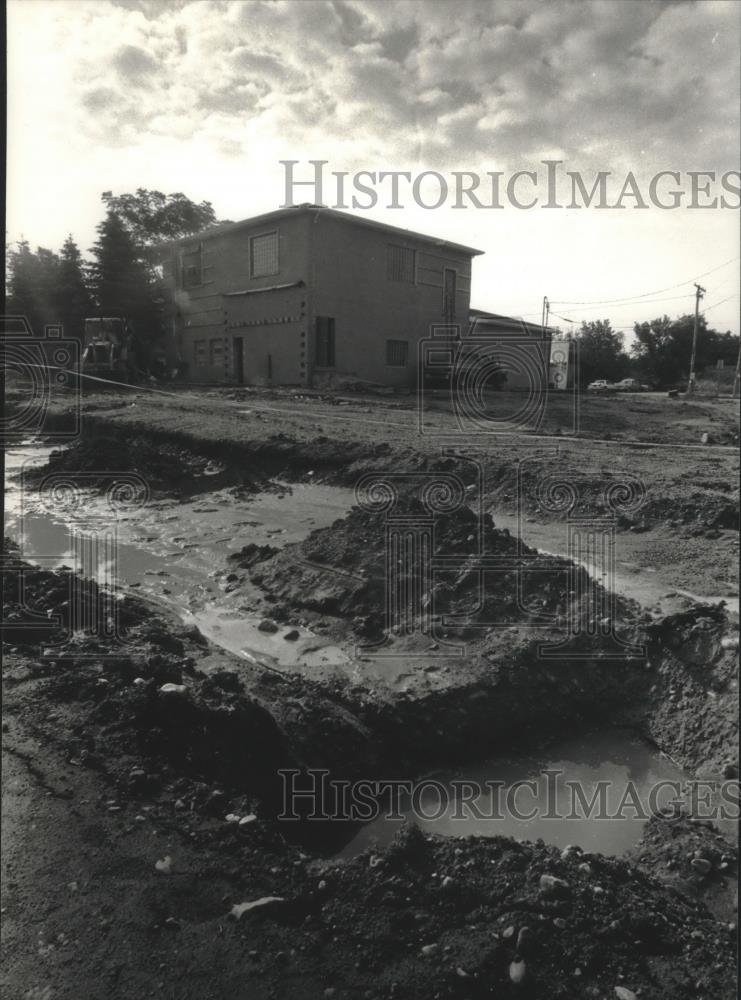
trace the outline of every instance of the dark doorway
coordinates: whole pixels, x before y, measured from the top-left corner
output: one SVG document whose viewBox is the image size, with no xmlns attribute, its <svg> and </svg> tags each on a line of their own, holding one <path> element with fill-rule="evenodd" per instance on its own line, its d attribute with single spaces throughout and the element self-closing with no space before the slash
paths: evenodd
<svg viewBox="0 0 741 1000">
<path fill-rule="evenodd" d="M 237 385 L 244 385 L 244 364 L 243 341 L 243 337 L 235 337 L 233 341 L 234 369 L 234 376 Z"/>
</svg>

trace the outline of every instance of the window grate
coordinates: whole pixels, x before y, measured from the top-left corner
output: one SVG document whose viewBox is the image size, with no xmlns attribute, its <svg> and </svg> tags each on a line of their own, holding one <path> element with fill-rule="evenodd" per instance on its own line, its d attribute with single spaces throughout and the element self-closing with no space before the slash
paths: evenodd
<svg viewBox="0 0 741 1000">
<path fill-rule="evenodd" d="M 387 245 L 387 279 L 391 281 L 414 283 L 415 279 L 415 250 L 401 246 L 393 245 Z"/>
<path fill-rule="evenodd" d="M 195 367 L 205 367 L 207 363 L 207 359 L 206 340 L 194 340 L 193 345 Z"/>
<path fill-rule="evenodd" d="M 275 275 L 279 273 L 279 249 L 277 232 L 251 237 L 250 245 L 251 251 L 251 277 L 257 277 Z"/>
<path fill-rule="evenodd" d="M 408 341 L 404 340 L 386 340 L 386 366 L 405 367 L 408 363 Z"/>
</svg>

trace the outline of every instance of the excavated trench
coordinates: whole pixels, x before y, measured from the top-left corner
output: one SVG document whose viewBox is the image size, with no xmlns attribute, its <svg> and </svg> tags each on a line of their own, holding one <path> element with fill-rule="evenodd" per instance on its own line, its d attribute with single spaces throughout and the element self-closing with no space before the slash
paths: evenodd
<svg viewBox="0 0 741 1000">
<path fill-rule="evenodd" d="M 274 771 L 280 764 L 297 767 L 305 779 L 313 768 L 326 766 L 336 778 L 410 779 L 438 768 L 414 810 L 409 795 L 398 800 L 398 815 L 449 835 L 485 834 L 588 845 L 606 854 L 621 854 L 640 840 L 646 816 L 568 821 L 483 819 L 486 792 L 476 797 L 462 818 L 451 815 L 457 781 L 502 782 L 505 790 L 530 781 L 528 806 L 542 805 L 544 772 L 558 768 L 590 797 L 601 781 L 619 788 L 632 782 L 643 802 L 659 780 L 681 785 L 699 768 L 716 777 L 733 774 L 733 706 L 737 693 L 725 610 L 703 605 L 671 620 L 652 620 L 633 602 L 611 598 L 563 558 L 537 553 L 466 506 L 440 518 L 432 556 L 441 561 L 433 586 L 434 613 L 424 629 L 383 631 L 389 573 L 386 520 L 358 508 L 354 490 L 320 481 L 340 457 L 331 452 L 295 458 L 293 446 L 280 442 L 239 459 L 186 452 L 178 446 L 129 441 L 114 449 L 108 433 L 64 454 L 33 446 L 10 453 L 9 473 L 25 471 L 6 490 L 6 535 L 21 545 L 23 560 L 54 570 L 75 564 L 85 576 L 117 589 L 141 611 L 140 598 L 201 646 L 201 635 L 228 655 L 197 666 L 197 701 L 168 721 L 145 714 L 137 720 L 160 733 L 148 752 L 178 754 L 198 730 L 197 771 L 215 752 L 210 779 L 257 790 L 273 814 L 283 806 Z M 400 819 L 382 817 L 370 823 L 300 822 L 297 836 L 349 857 L 394 835 Z M 112 551 L 78 544 L 112 524 L 110 483 L 132 473 L 142 478 L 115 507 L 115 544 Z M 494 583 L 482 592 L 481 552 L 501 558 Z M 169 663 L 150 676 L 180 684 L 193 673 Z M 417 524 L 427 513 L 408 497 L 401 512 Z M 565 650 L 558 650 L 569 622 L 585 626 Z M 221 732 L 225 691 L 233 704 L 228 733 Z M 330 790 L 320 808 L 332 816 L 338 803 Z M 412 583 L 401 574 L 398 591 L 408 602 Z M 250 728 L 246 757 L 239 725 Z"/>
</svg>

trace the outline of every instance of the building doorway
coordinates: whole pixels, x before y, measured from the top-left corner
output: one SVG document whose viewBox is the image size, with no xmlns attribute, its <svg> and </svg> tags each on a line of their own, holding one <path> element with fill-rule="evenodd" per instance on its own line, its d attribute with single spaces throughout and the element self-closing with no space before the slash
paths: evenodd
<svg viewBox="0 0 741 1000">
<path fill-rule="evenodd" d="M 234 337 L 233 343 L 234 377 L 237 385 L 244 385 L 244 360 L 243 337 Z"/>
</svg>

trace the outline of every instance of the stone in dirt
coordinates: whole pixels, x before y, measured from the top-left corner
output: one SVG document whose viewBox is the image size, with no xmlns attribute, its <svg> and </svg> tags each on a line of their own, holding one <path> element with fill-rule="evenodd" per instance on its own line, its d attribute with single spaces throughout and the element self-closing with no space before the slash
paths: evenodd
<svg viewBox="0 0 741 1000">
<path fill-rule="evenodd" d="M 257 909 L 261 909 L 267 906 L 280 904 L 285 902 L 284 897 L 272 896 L 266 896 L 253 901 L 233 905 L 231 909 L 230 914 L 238 921 L 245 913 Z"/>
<path fill-rule="evenodd" d="M 258 624 L 258 629 L 263 632 L 270 634 L 274 634 L 278 631 L 278 627 L 272 620 L 268 619 L 264 619 Z"/>
<path fill-rule="evenodd" d="M 569 889 L 568 883 L 564 880 L 552 875 L 545 874 L 540 877 L 539 883 L 541 892 L 545 895 L 562 896 L 568 893 Z"/>
<path fill-rule="evenodd" d="M 516 960 L 511 962 L 509 968 L 509 975 L 510 979 L 513 983 L 518 985 L 526 981 L 528 972 L 527 967 L 525 962 L 521 960 Z"/>
</svg>

